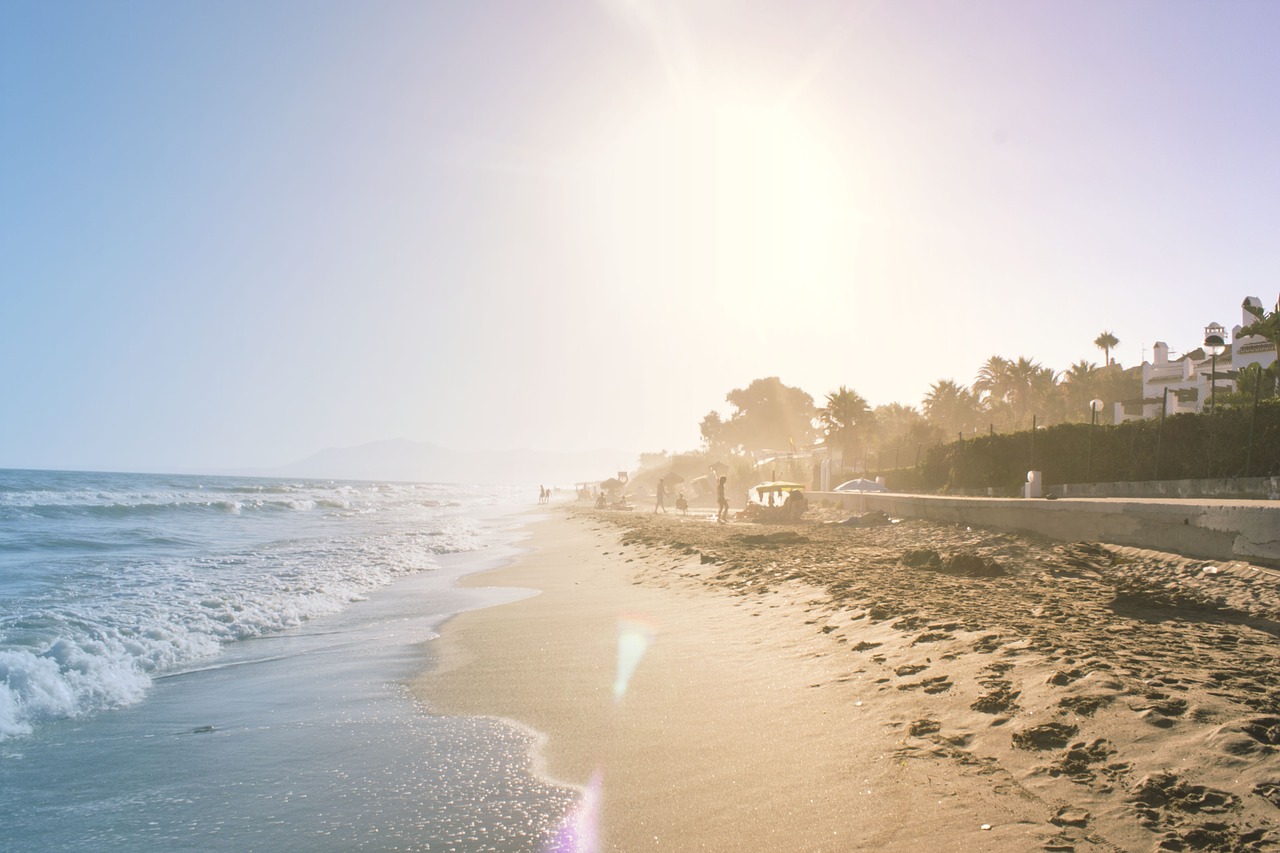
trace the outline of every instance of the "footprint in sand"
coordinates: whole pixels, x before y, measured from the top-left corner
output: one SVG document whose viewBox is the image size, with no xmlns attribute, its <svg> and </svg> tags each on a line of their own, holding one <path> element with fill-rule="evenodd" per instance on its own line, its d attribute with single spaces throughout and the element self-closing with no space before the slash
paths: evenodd
<svg viewBox="0 0 1280 853">
<path fill-rule="evenodd" d="M 1116 754 L 1116 750 L 1110 742 L 1104 739 L 1097 739 L 1091 743 L 1079 742 L 1074 744 L 1050 767 L 1048 772 L 1052 776 L 1064 775 L 1079 783 L 1085 783 L 1095 780 L 1095 765 L 1104 764 L 1111 756 Z"/>
<path fill-rule="evenodd" d="M 941 729 L 941 723 L 935 720 L 927 719 L 921 719 L 911 722 L 909 729 L 909 734 L 914 737 L 923 737 L 938 733 Z"/>
<path fill-rule="evenodd" d="M 1127 799 L 1134 809 L 1141 824 L 1155 831 L 1166 830 L 1158 850 L 1256 850 L 1270 832 L 1268 828 L 1237 827 L 1222 817 L 1238 809 L 1240 804 L 1237 798 L 1228 792 L 1190 783 L 1173 773 L 1160 773 L 1145 777 L 1132 788 Z M 1194 819 L 1202 815 L 1213 815 L 1213 820 L 1195 823 Z"/>
<path fill-rule="evenodd" d="M 1208 736 L 1207 743 L 1216 750 L 1235 756 L 1262 756 L 1275 754 L 1280 743 L 1280 718 L 1268 716 L 1234 721 L 1222 726 Z"/>
<path fill-rule="evenodd" d="M 1082 716 L 1093 716 L 1096 711 L 1111 704 L 1115 697 L 1107 694 L 1086 694 L 1082 695 L 1065 697 L 1059 701 L 1058 706 L 1065 712 L 1073 712 Z"/>
<path fill-rule="evenodd" d="M 1059 749 L 1064 748 L 1077 733 L 1077 726 L 1053 722 L 1029 727 L 1012 735 L 1013 746 L 1020 749 L 1037 750 Z"/>
<path fill-rule="evenodd" d="M 1255 786 L 1252 793 L 1266 800 L 1278 808 L 1280 808 L 1280 781 L 1270 781 L 1259 784 Z"/>
<path fill-rule="evenodd" d="M 904 691 L 908 690 L 921 689 L 923 693 L 934 695 L 949 691 L 954 686 L 949 676 L 943 675 L 924 679 L 918 682 L 914 682 L 897 686 L 898 689 Z"/>
<path fill-rule="evenodd" d="M 1020 691 L 1013 690 L 1010 681 L 998 681 L 989 685 L 989 691 L 970 705 L 971 709 L 983 713 L 994 715 L 1012 713 L 1018 709 L 1017 699 L 1020 695 Z"/>
</svg>

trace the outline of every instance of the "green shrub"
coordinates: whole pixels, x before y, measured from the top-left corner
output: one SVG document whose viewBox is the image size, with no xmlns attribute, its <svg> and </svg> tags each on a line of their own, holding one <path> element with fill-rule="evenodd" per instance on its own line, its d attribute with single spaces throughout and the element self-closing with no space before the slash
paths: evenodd
<svg viewBox="0 0 1280 853">
<path fill-rule="evenodd" d="M 898 471 L 888 472 L 905 485 L 888 484 L 902 490 L 979 490 L 990 488 L 1018 490 L 1030 470 L 1042 470 L 1044 483 L 1077 483 L 1280 476 L 1280 401 L 1268 400 L 1259 403 L 1255 420 L 1252 406 L 1223 408 L 1213 414 L 1191 414 L 1112 425 L 1064 424 L 1036 430 L 1033 444 L 1031 431 L 974 438 L 929 448 L 914 479 Z M 1250 423 L 1254 432 L 1250 452 Z"/>
</svg>

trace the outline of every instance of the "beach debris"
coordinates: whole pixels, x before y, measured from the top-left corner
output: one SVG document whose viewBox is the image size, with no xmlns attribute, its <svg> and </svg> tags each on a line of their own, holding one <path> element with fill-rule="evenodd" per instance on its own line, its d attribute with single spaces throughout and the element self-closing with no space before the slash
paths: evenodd
<svg viewBox="0 0 1280 853">
<path fill-rule="evenodd" d="M 904 552 L 900 559 L 903 565 L 913 568 L 920 568 L 946 574 L 968 577 L 997 577 L 1005 574 L 1004 568 L 997 561 L 974 554 L 963 552 L 952 554 L 944 558 L 940 553 L 932 549 L 912 549 Z"/>
<path fill-rule="evenodd" d="M 840 526 L 863 527 L 883 526 L 893 522 L 884 512 L 878 510 L 874 510 L 860 514 L 852 515 L 840 522 L 829 522 L 829 524 Z"/>
<path fill-rule="evenodd" d="M 985 823 L 981 825 L 980 829 L 984 831 L 989 831 L 993 828 L 991 824 Z"/>
<path fill-rule="evenodd" d="M 775 533 L 763 534 L 751 534 L 738 537 L 741 543 L 751 545 L 761 545 L 771 547 L 808 542 L 808 538 L 794 531 L 780 531 Z"/>
</svg>

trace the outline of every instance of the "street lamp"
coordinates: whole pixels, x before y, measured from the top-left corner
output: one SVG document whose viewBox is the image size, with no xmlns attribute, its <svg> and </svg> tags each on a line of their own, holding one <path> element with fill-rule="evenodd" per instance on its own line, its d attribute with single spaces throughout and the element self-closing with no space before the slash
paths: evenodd
<svg viewBox="0 0 1280 853">
<path fill-rule="evenodd" d="M 1211 374 L 1210 378 L 1211 392 L 1211 413 L 1216 412 L 1216 358 L 1225 351 L 1226 347 L 1223 335 L 1225 331 L 1221 325 L 1216 323 L 1212 323 L 1205 328 L 1205 336 L 1204 345 L 1205 349 L 1211 356 Z"/>
<path fill-rule="evenodd" d="M 1089 401 L 1089 406 L 1091 414 L 1091 423 L 1088 444 L 1086 482 L 1092 482 L 1091 469 L 1091 463 L 1093 436 L 1096 426 L 1096 417 L 1103 404 L 1102 400 L 1096 398 Z"/>
</svg>

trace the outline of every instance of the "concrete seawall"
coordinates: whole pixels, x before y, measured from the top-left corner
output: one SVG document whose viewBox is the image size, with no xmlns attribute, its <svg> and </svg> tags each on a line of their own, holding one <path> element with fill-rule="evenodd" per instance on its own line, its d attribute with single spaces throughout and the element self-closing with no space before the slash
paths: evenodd
<svg viewBox="0 0 1280 853">
<path fill-rule="evenodd" d="M 1094 541 L 1159 550 L 1212 560 L 1239 560 L 1280 567 L 1280 503 L 1256 501 L 1202 499 L 1043 499 L 952 497 L 881 493 L 809 492 L 810 502 L 833 502 L 852 512 L 879 510 L 893 517 L 910 517 L 1015 531 L 1027 531 L 1064 541 Z"/>
</svg>

